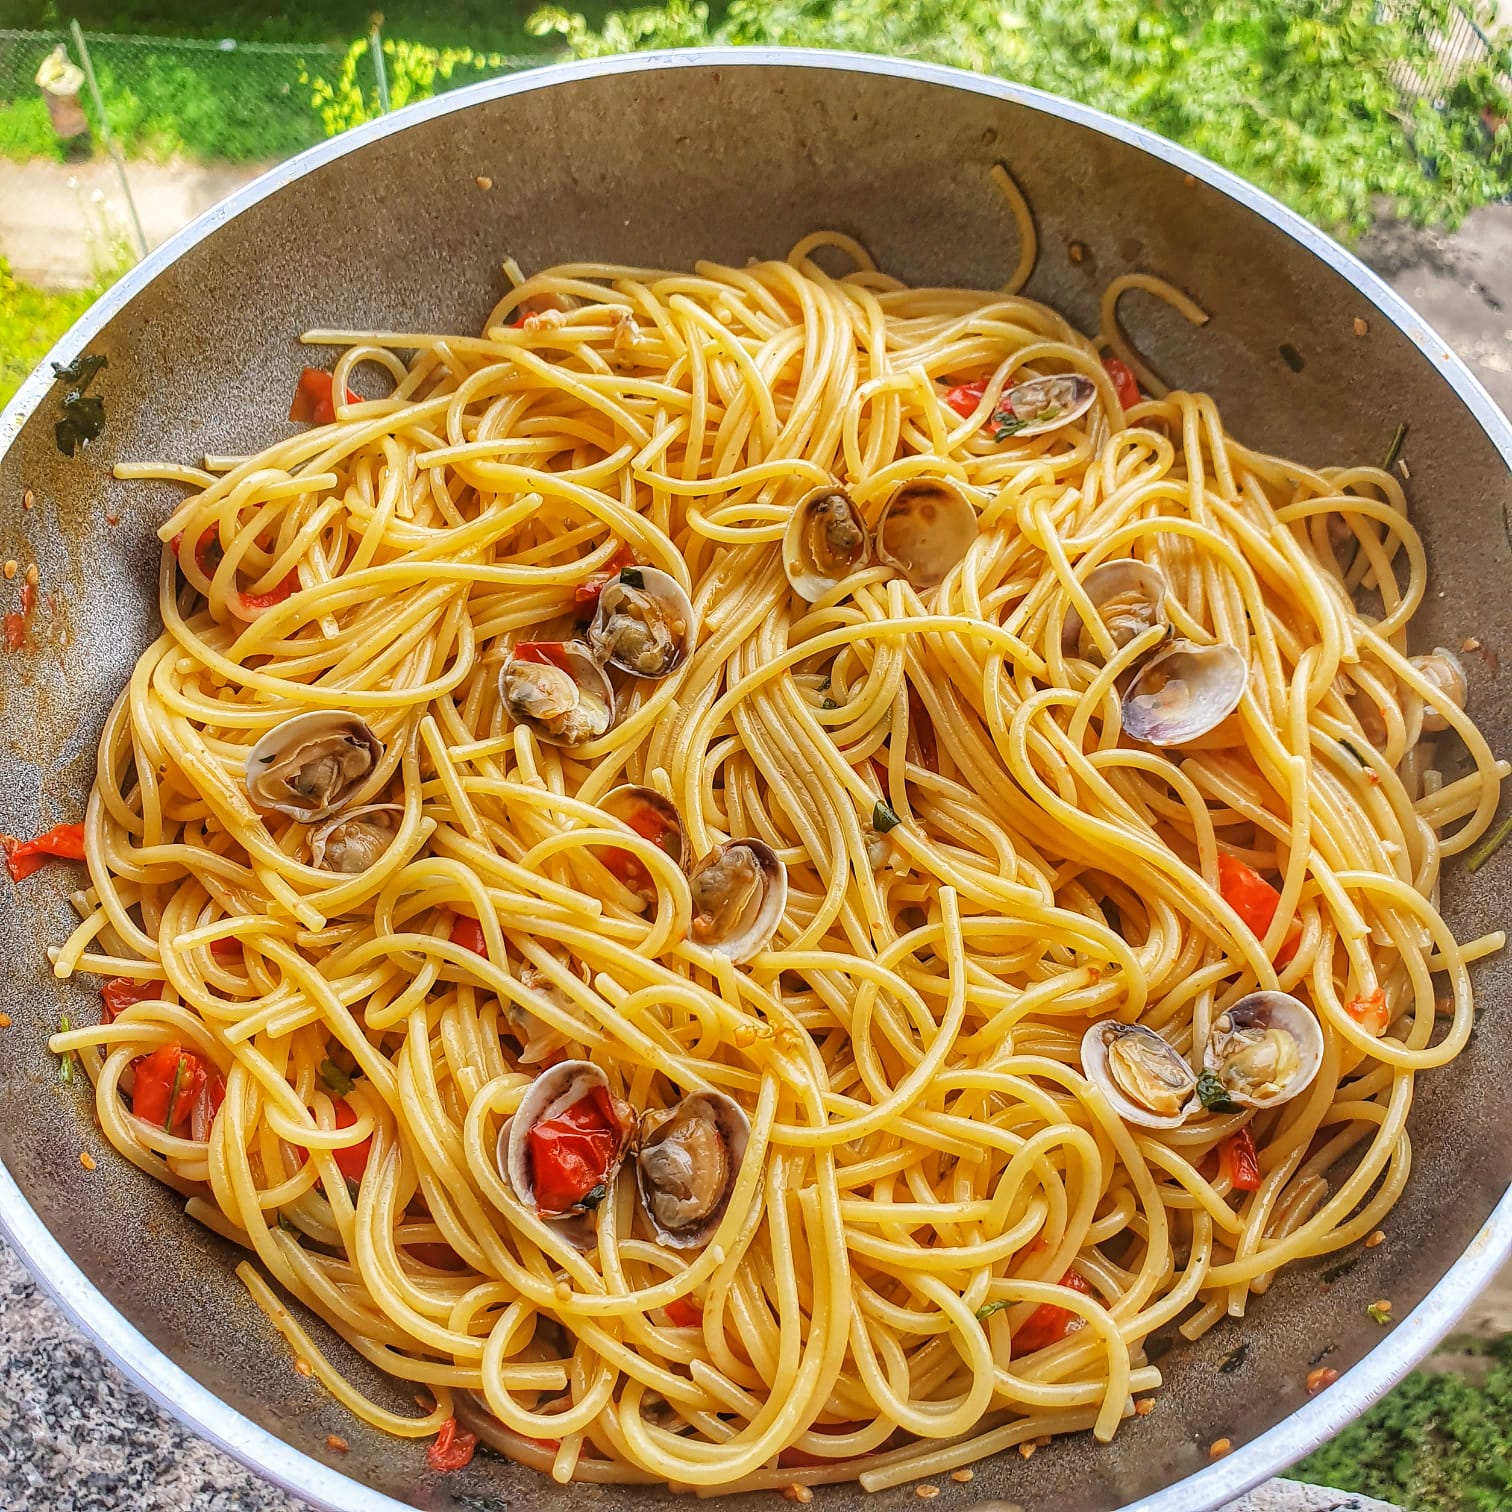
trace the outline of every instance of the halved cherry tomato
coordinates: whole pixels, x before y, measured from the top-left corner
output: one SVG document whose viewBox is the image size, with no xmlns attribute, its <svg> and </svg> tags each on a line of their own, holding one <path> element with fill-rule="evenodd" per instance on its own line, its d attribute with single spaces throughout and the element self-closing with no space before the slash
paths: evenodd
<svg viewBox="0 0 1512 1512">
<path fill-rule="evenodd" d="M 59 824 L 31 840 L 22 840 L 14 836 L 0 835 L 8 869 L 13 881 L 18 882 L 30 876 L 50 859 L 84 860 L 84 826 L 80 824 Z"/>
<path fill-rule="evenodd" d="M 1220 893 L 1255 936 L 1263 940 L 1273 921 L 1280 898 L 1279 891 L 1239 858 L 1221 850 L 1217 853 Z M 1284 967 L 1294 956 L 1300 942 L 1300 928 L 1294 922 L 1275 955 L 1274 962 L 1277 967 Z"/>
<path fill-rule="evenodd" d="M 431 1468 L 439 1473 L 449 1473 L 463 1468 L 472 1460 L 477 1440 L 473 1433 L 459 1431 L 455 1418 L 449 1418 L 442 1424 L 435 1440 L 427 1449 L 427 1458 Z"/>
<path fill-rule="evenodd" d="M 944 397 L 944 403 L 963 418 L 968 418 L 975 412 L 985 392 L 988 380 L 984 378 L 968 382 L 951 388 Z"/>
<path fill-rule="evenodd" d="M 282 603 L 300 589 L 300 582 L 297 569 L 293 569 L 274 589 L 264 593 L 238 593 L 237 598 L 243 612 L 258 612 Z"/>
<path fill-rule="evenodd" d="M 604 586 L 617 577 L 623 568 L 636 565 L 638 560 L 629 545 L 622 545 L 610 560 L 605 570 L 591 575 L 574 589 L 574 601 L 578 604 L 596 608 L 599 596 Z"/>
<path fill-rule="evenodd" d="M 171 1043 L 134 1062 L 135 1080 L 132 1096 L 133 1115 L 164 1131 L 183 1136 L 194 1123 L 193 1137 L 207 1139 L 209 1126 L 224 1101 L 226 1085 L 219 1071 L 197 1054 Z"/>
<path fill-rule="evenodd" d="M 678 1327 L 700 1327 L 702 1323 L 702 1311 L 695 1299 L 688 1297 L 680 1297 L 667 1304 L 665 1310 L 671 1323 Z"/>
<path fill-rule="evenodd" d="M 1261 1183 L 1261 1174 L 1256 1150 L 1250 1130 L 1246 1127 L 1225 1139 L 1221 1144 L 1220 1167 L 1235 1190 L 1256 1191 Z"/>
<path fill-rule="evenodd" d="M 1015 1354 L 1028 1354 L 1059 1341 L 1080 1326 L 1082 1321 L 1073 1311 L 1051 1303 L 1045 1303 L 1036 1308 L 1015 1333 L 1012 1340 Z M 1068 1270 L 1059 1284 L 1087 1296 L 1093 1295 L 1091 1286 L 1075 1270 Z"/>
<path fill-rule="evenodd" d="M 488 959 L 485 933 L 481 924 L 478 920 L 469 916 L 459 915 L 455 919 L 449 935 L 450 942 Z"/>
<path fill-rule="evenodd" d="M 540 1215 L 561 1215 L 595 1205 L 594 1192 L 601 1192 L 622 1138 L 608 1090 L 598 1085 L 556 1117 L 537 1124 L 527 1134 L 527 1152 L 537 1208 Z"/>
<path fill-rule="evenodd" d="M 101 988 L 103 1023 L 111 1023 L 127 1008 L 137 1003 L 160 998 L 165 988 L 165 983 L 157 980 L 140 982 L 125 978 L 113 978 L 106 981 Z"/>
<path fill-rule="evenodd" d="M 1378 987 L 1371 992 L 1348 1000 L 1345 1004 L 1345 1011 L 1370 1034 L 1378 1036 L 1384 1033 L 1390 1021 L 1389 1012 L 1384 990 Z"/>
<path fill-rule="evenodd" d="M 307 366 L 301 370 L 288 416 L 289 420 L 297 422 L 311 422 L 318 425 L 332 423 L 335 418 L 333 394 L 333 375 L 327 371 Z M 360 402 L 360 397 L 348 388 L 344 390 L 347 404 Z"/>
<path fill-rule="evenodd" d="M 557 643 L 542 643 L 526 641 L 517 643 L 512 649 L 512 654 L 515 659 L 533 663 L 556 666 L 565 670 L 569 670 L 565 653 L 561 645 Z"/>
<path fill-rule="evenodd" d="M 371 1135 L 357 1145 L 331 1151 L 342 1176 L 355 1183 L 360 1182 L 364 1174 L 371 1154 L 373 1139 Z M 338 1098 L 333 1101 L 336 1128 L 340 1129 L 352 1127 L 357 1121 L 357 1115 L 345 1100 Z"/>
<path fill-rule="evenodd" d="M 1119 358 L 1110 355 L 1102 357 L 1102 364 L 1112 381 L 1121 405 L 1126 410 L 1143 401 L 1137 381 L 1131 369 Z"/>
</svg>

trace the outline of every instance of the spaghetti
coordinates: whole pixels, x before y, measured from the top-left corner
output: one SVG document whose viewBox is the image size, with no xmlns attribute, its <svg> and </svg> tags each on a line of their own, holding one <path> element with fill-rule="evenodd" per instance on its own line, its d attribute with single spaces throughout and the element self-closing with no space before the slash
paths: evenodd
<svg viewBox="0 0 1512 1512">
<path fill-rule="evenodd" d="M 1053 311 L 1019 295 L 904 287 L 846 237 L 812 235 L 784 261 L 674 273 L 580 263 L 516 280 L 480 335 L 313 332 L 338 360 L 302 387 L 314 424 L 252 456 L 121 471 L 191 488 L 162 530 L 162 626 L 106 722 L 84 835 L 91 882 L 55 971 L 106 976 L 107 1021 L 53 1037 L 89 1069 L 101 1126 L 120 1154 L 184 1194 L 190 1214 L 245 1249 L 251 1295 L 355 1415 L 455 1454 L 457 1426 L 558 1480 L 660 1482 L 712 1492 L 851 1479 L 877 1490 L 1050 1434 L 1089 1429 L 1105 1441 L 1159 1379 L 1144 1343 L 1173 1322 L 1191 1337 L 1244 1310 L 1283 1265 L 1347 1247 L 1375 1229 L 1406 1181 L 1414 1077 L 1453 1059 L 1471 1029 L 1470 964 L 1503 938 L 1457 943 L 1436 909 L 1439 867 L 1487 828 L 1505 772 L 1461 707 L 1451 668 L 1405 651 L 1427 570 L 1397 479 L 1369 466 L 1315 469 L 1252 451 L 1227 434 L 1211 398 L 1175 390 L 1156 400 Z M 1204 1098 L 1163 1129 L 1129 1120 L 1081 1055 L 1089 1025 L 1144 1026 L 1196 1077 L 1215 1032 L 1256 991 L 1301 1002 L 1321 1048 L 1306 1088 L 1266 1106 Z M 1242 690 L 1231 713 L 1175 745 L 1128 738 L 1129 691 L 1170 633 L 1195 648 L 1233 647 Z M 729 1168 L 702 1234 L 652 1220 L 646 1173 L 662 1115 L 696 1094 L 742 1124 L 693 1130 Z M 655 580 L 686 596 L 688 652 L 662 677 L 632 675 L 595 652 L 605 597 Z M 919 486 L 970 504 L 969 537 L 935 588 L 856 545 Z M 782 544 L 795 508 L 828 497 L 859 564 L 805 600 L 790 587 Z M 359 1356 L 435 1397 L 418 1418 L 369 1401 L 307 1335 L 279 1292 L 319 1315 Z M 1122 634 L 1088 582 L 1100 565 L 1158 568 L 1161 613 Z M 733 878 L 751 888 L 740 950 L 715 928 Z M 1022 393 L 1043 377 L 1071 379 L 1079 415 Z M 550 1109 L 530 1102 L 541 1077 L 588 1062 Z M 628 785 L 665 821 L 648 828 L 612 799 Z"/>
</svg>

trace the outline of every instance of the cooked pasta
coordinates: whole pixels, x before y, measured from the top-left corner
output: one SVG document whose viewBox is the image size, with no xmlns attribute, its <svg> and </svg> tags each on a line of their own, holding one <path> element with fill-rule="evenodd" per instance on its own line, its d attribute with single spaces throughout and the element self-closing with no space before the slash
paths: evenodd
<svg viewBox="0 0 1512 1512">
<path fill-rule="evenodd" d="M 1160 1378 L 1145 1341 L 1243 1314 L 1279 1269 L 1370 1235 L 1407 1180 L 1413 1080 L 1453 1059 L 1472 1027 L 1470 964 L 1503 938 L 1458 943 L 1437 909 L 1439 868 L 1487 828 L 1505 772 L 1469 718 L 1454 659 L 1406 653 L 1427 570 L 1398 478 L 1370 466 L 1310 467 L 1246 448 L 1202 393 L 1138 394 L 1112 308 L 1126 288 L 1192 302 L 1144 277 L 1110 289 L 1100 343 L 1022 294 L 905 287 L 844 236 L 815 234 L 781 261 L 670 272 L 582 263 L 519 276 L 479 335 L 314 331 L 306 340 L 339 350 L 332 377 L 307 371 L 295 411 L 313 420 L 254 456 L 121 469 L 190 489 L 160 531 L 162 628 L 106 720 L 84 836 L 91 881 L 55 970 L 105 976 L 106 1021 L 53 1037 L 88 1068 L 102 1130 L 122 1156 L 184 1194 L 190 1214 L 244 1248 L 251 1295 L 354 1414 L 458 1464 L 472 1435 L 561 1481 L 650 1481 L 711 1492 L 847 1479 L 876 1490 L 1052 1434 L 1088 1429 L 1105 1442 Z M 284 1300 L 300 1303 L 365 1359 L 435 1398 L 423 1416 L 394 1411 L 360 1393 Z"/>
</svg>

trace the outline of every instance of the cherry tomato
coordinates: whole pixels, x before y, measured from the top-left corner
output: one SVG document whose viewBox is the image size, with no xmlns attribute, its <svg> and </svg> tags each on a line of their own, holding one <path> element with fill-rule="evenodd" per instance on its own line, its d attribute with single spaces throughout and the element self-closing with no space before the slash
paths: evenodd
<svg viewBox="0 0 1512 1512">
<path fill-rule="evenodd" d="M 336 1164 L 344 1178 L 359 1184 L 365 1172 L 371 1154 L 373 1139 L 371 1135 L 358 1144 L 332 1151 Z M 335 1126 L 339 1129 L 352 1127 L 357 1121 L 357 1115 L 344 1099 L 334 1099 Z"/>
<path fill-rule="evenodd" d="M 31 840 L 23 840 L 7 835 L 0 835 L 0 844 L 4 850 L 7 866 L 13 881 L 18 882 L 30 876 L 50 859 L 84 860 L 84 826 L 80 824 L 59 824 Z"/>
<path fill-rule="evenodd" d="M 448 1473 L 461 1469 L 472 1461 L 476 1445 L 476 1437 L 473 1433 L 459 1431 L 455 1418 L 449 1418 L 442 1424 L 435 1440 L 427 1449 L 427 1458 L 431 1468 L 439 1473 Z"/>
<path fill-rule="evenodd" d="M 193 1130 L 194 1138 L 208 1138 L 208 1126 L 223 1103 L 226 1085 L 218 1070 L 194 1052 L 186 1051 L 176 1044 L 169 1044 L 134 1062 L 135 1082 L 132 1098 L 133 1115 L 166 1132 L 181 1135 L 190 1132 L 194 1123 L 203 1126 Z"/>
<path fill-rule="evenodd" d="M 1220 850 L 1218 854 L 1219 883 L 1221 895 L 1255 936 L 1263 940 L 1273 921 L 1280 898 L 1279 891 L 1239 858 Z M 1294 956 L 1300 940 L 1300 930 L 1294 922 L 1273 959 L 1278 967 L 1284 967 Z"/>
<path fill-rule="evenodd" d="M 307 366 L 301 370 L 288 417 L 293 422 L 311 422 L 318 425 L 331 424 L 335 418 L 333 394 L 333 375 L 323 370 Z M 344 390 L 347 404 L 360 402 L 360 397 L 348 388 Z"/>
<path fill-rule="evenodd" d="M 537 1210 L 541 1216 L 563 1215 L 596 1205 L 622 1139 L 608 1091 L 599 1085 L 556 1117 L 533 1126 L 526 1141 Z"/>
<path fill-rule="evenodd" d="M 1256 1150 L 1250 1130 L 1246 1127 L 1222 1141 L 1220 1162 L 1223 1173 L 1228 1177 L 1232 1187 L 1237 1190 L 1250 1191 L 1258 1190 L 1261 1183 L 1261 1174 Z"/>
<path fill-rule="evenodd" d="M 1116 356 L 1103 356 L 1102 363 L 1113 383 L 1121 405 L 1126 410 L 1142 401 L 1142 396 L 1135 376 L 1129 367 Z"/>
<path fill-rule="evenodd" d="M 478 920 L 469 916 L 459 915 L 454 922 L 449 935 L 450 942 L 488 959 L 486 938 L 482 925 Z"/>
<path fill-rule="evenodd" d="M 983 378 L 952 387 L 944 397 L 945 404 L 963 418 L 968 418 L 975 412 L 985 391 L 988 379 Z"/>
<path fill-rule="evenodd" d="M 1052 1303 L 1045 1303 L 1036 1308 L 1013 1335 L 1014 1354 L 1027 1354 L 1046 1347 L 1068 1336 L 1082 1322 L 1076 1313 Z M 1091 1286 L 1074 1270 L 1068 1270 L 1059 1284 L 1087 1296 L 1093 1295 Z"/>
<path fill-rule="evenodd" d="M 101 989 L 102 1005 L 102 1022 L 111 1023 L 127 1008 L 137 1003 L 159 998 L 165 989 L 165 983 L 161 981 L 138 982 L 124 978 L 112 978 L 104 983 Z"/>
</svg>

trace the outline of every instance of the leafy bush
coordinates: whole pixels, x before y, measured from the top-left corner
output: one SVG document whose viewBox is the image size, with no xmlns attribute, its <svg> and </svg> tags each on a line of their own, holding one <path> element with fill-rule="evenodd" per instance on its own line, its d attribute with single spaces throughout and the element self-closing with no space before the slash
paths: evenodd
<svg viewBox="0 0 1512 1512">
<path fill-rule="evenodd" d="M 997 0 L 732 0 L 722 19 L 713 22 L 706 4 L 668 0 L 663 4 L 612 14 L 597 26 L 562 8 L 549 6 L 531 18 L 534 34 L 560 36 L 577 56 L 706 43 L 807 45 L 911 56 L 1001 75 L 1108 110 L 1184 143 L 1257 183 L 1328 229 L 1347 234 L 1363 231 L 1382 204 L 1416 222 L 1455 224 L 1473 207 L 1512 191 L 1512 103 L 1505 86 L 1512 50 L 1506 46 L 1462 77 L 1441 105 L 1405 105 L 1397 81 L 1407 76 L 1436 77 L 1440 64 L 1433 40 L 1458 12 L 1452 0 L 1399 0 L 1388 13 L 1373 0 L 1019 0 L 1011 9 Z"/>
<path fill-rule="evenodd" d="M 6 403 L 51 346 L 98 296 L 101 288 L 57 294 L 40 291 L 13 278 L 8 262 L 0 257 L 0 405 Z"/>
</svg>

